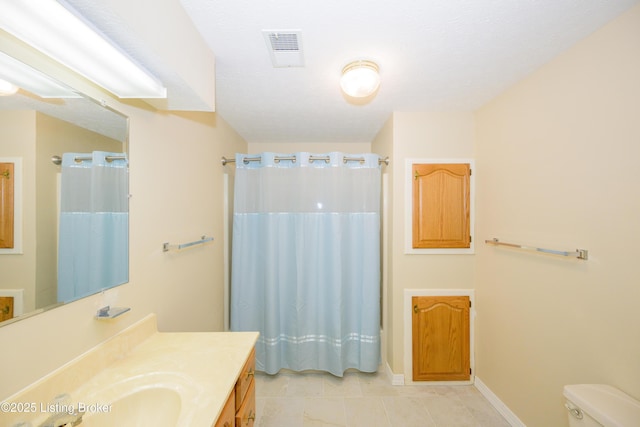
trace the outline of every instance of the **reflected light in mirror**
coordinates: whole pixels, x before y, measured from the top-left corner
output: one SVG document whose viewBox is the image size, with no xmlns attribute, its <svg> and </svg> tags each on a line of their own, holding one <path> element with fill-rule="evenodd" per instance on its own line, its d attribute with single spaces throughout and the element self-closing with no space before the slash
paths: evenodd
<svg viewBox="0 0 640 427">
<path fill-rule="evenodd" d="M 30 92 L 42 98 L 80 98 L 81 96 L 69 88 L 51 79 L 44 74 L 0 51 L 0 78 L 16 86 L 21 87 Z"/>
<path fill-rule="evenodd" d="M 18 91 L 19 87 L 5 80 L 0 79 L 0 96 L 9 96 L 14 94 Z"/>
</svg>

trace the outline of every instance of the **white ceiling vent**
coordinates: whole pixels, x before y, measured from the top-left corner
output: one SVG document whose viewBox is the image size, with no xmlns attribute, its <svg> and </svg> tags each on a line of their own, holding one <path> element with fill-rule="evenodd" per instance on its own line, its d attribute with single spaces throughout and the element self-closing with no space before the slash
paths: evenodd
<svg viewBox="0 0 640 427">
<path fill-rule="evenodd" d="M 304 66 L 304 59 L 302 49 L 301 31 L 297 30 L 263 30 L 262 32 L 274 67 L 300 67 Z"/>
</svg>

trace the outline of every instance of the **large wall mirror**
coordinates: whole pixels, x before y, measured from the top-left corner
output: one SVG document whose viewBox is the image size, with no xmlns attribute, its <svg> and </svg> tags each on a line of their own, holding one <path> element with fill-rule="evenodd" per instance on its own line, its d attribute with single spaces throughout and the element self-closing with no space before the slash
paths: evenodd
<svg viewBox="0 0 640 427">
<path fill-rule="evenodd" d="M 43 99 L 22 89 L 12 96 L 0 96 L 0 165 L 4 167 L 0 172 L 0 327 L 34 314 L 124 283 L 128 281 L 128 118 L 121 114 L 87 97 Z M 51 160 L 57 156 L 61 159 L 60 164 Z"/>
</svg>

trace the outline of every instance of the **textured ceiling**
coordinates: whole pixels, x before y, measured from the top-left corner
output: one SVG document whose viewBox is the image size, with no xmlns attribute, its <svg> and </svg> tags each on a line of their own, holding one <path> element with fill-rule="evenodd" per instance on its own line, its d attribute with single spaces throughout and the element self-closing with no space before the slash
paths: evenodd
<svg viewBox="0 0 640 427">
<path fill-rule="evenodd" d="M 126 117 L 110 109 L 104 107 L 98 103 L 88 98 L 42 99 L 30 94 L 20 92 L 14 96 L 0 97 L 0 110 L 36 110 L 48 115 L 84 128 L 122 142 L 128 142 L 128 123 Z"/>
<path fill-rule="evenodd" d="M 278 0 L 254 2 L 246 0 L 180 0 L 195 24 L 216 56 L 216 111 L 249 142 L 370 142 L 393 111 L 474 110 L 634 4 L 638 0 L 393 0 L 330 0 L 318 1 Z M 340 72 L 344 65 L 355 59 L 371 59 L 379 64 L 382 82 L 376 97 L 364 105 L 355 105 L 344 98 L 339 89 Z M 304 68 L 273 68 L 262 30 L 301 30 Z"/>
</svg>

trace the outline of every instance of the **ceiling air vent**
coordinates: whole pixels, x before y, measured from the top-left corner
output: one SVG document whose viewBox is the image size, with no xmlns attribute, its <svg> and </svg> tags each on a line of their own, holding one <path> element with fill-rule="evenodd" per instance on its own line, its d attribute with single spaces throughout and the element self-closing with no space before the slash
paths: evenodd
<svg viewBox="0 0 640 427">
<path fill-rule="evenodd" d="M 302 50 L 301 30 L 263 30 L 263 35 L 269 51 L 272 63 L 274 67 L 300 67 L 304 66 L 304 60 Z"/>
</svg>

